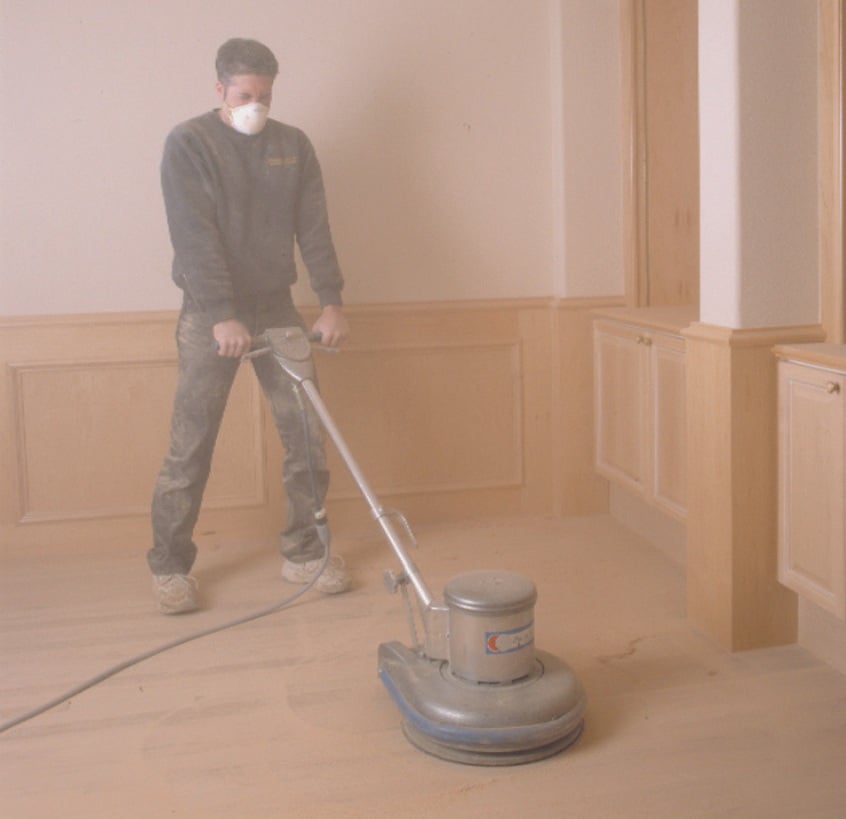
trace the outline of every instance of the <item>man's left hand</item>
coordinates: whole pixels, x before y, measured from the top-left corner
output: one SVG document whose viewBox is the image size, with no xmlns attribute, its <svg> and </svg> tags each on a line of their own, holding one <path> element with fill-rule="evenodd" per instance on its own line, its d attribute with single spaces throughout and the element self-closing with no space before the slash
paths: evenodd
<svg viewBox="0 0 846 819">
<path fill-rule="evenodd" d="M 349 335 L 350 329 L 341 307 L 336 305 L 326 305 L 312 327 L 312 331 L 320 334 L 322 344 L 328 347 L 334 348 L 338 347 L 345 342 Z"/>
</svg>

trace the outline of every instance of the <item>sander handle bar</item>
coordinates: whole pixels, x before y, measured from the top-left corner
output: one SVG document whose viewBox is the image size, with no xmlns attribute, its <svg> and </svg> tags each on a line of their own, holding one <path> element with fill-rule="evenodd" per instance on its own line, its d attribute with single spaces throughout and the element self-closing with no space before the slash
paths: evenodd
<svg viewBox="0 0 846 819">
<path fill-rule="evenodd" d="M 432 608 L 434 600 L 418 569 L 404 547 L 403 541 L 392 520 L 400 517 L 406 530 L 410 535 L 410 528 L 405 520 L 394 511 L 385 509 L 381 504 L 369 485 L 325 405 L 314 382 L 306 377 L 300 384 L 366 501 L 374 518 L 378 523 L 393 549 L 409 581 L 414 588 L 423 606 L 427 609 Z"/>
<path fill-rule="evenodd" d="M 311 346 L 318 338 L 298 327 L 268 329 L 260 337 L 265 346 L 253 352 L 257 355 L 270 352 L 283 371 L 291 380 L 295 388 L 304 392 L 343 460 L 369 507 L 372 515 L 378 523 L 393 549 L 409 581 L 413 586 L 423 607 L 428 611 L 441 609 L 434 604 L 434 599 L 415 564 L 408 554 L 392 519 L 397 517 L 396 513 L 383 508 L 367 481 L 323 401 L 316 384 L 316 377 L 311 354 Z M 405 530 L 410 533 L 410 528 L 405 522 Z"/>
</svg>

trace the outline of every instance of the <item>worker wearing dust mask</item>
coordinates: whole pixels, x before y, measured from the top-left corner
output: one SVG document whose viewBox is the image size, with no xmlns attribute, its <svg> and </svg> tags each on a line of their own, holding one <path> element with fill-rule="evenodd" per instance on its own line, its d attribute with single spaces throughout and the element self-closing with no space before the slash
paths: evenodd
<svg viewBox="0 0 846 819">
<path fill-rule="evenodd" d="M 341 306 L 342 277 L 331 236 L 321 172 L 312 144 L 302 131 L 268 117 L 278 64 L 269 48 L 254 40 L 232 39 L 220 46 L 216 61 L 219 108 L 177 125 L 167 137 L 161 167 L 162 189 L 174 256 L 171 276 L 184 293 L 177 331 L 179 371 L 172 417 L 170 447 L 157 479 L 152 506 L 153 546 L 148 553 L 155 598 L 163 614 L 187 612 L 199 607 L 198 584 L 191 572 L 197 553 L 193 535 L 226 402 L 242 355 L 249 351 L 252 339 L 270 327 L 305 326 L 292 301 L 291 288 L 297 277 L 294 249 L 297 244 L 322 310 L 312 328 L 326 346 L 337 347 L 350 331 Z M 283 555 L 282 578 L 295 583 L 309 583 L 320 569 L 324 549 L 314 526 L 314 510 L 321 508 L 329 480 L 322 438 L 314 412 L 308 411 L 308 435 L 292 386 L 271 356 L 252 359 L 285 449 L 283 475 L 288 509 L 279 547 Z M 328 594 L 348 589 L 350 580 L 341 560 L 333 559 L 320 575 L 314 587 Z"/>
</svg>

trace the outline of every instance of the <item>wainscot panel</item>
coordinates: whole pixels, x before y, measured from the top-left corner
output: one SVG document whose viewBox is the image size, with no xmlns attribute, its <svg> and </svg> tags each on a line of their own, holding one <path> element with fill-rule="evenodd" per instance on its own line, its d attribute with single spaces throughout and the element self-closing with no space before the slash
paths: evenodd
<svg viewBox="0 0 846 819">
<path fill-rule="evenodd" d="M 586 514 L 606 508 L 607 488 L 592 472 L 589 310 L 616 300 L 525 300 L 346 307 L 353 333 L 340 355 L 315 354 L 321 387 L 327 406 L 369 482 L 386 506 L 401 509 L 412 523 L 493 514 Z M 175 312 L 8 318 L 0 321 L 0 358 L 4 371 L 0 389 L 0 535 L 3 546 L 94 540 L 109 542 L 147 536 L 150 493 L 166 448 L 175 374 Z M 196 538 L 258 533 L 272 538 L 284 523 L 285 503 L 280 476 L 283 453 L 250 366 L 242 367 L 225 417 Z M 334 447 L 327 445 L 333 477 L 327 504 L 335 531 L 373 529 L 371 515 Z M 302 308 L 307 321 L 315 317 L 314 307 Z"/>
</svg>

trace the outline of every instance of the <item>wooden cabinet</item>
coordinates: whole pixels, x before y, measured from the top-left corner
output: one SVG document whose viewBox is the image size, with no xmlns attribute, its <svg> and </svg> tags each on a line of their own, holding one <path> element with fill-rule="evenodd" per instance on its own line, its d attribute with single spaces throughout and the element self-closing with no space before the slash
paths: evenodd
<svg viewBox="0 0 846 819">
<path fill-rule="evenodd" d="M 679 332 L 687 323 L 687 310 L 656 310 L 645 309 L 601 311 L 594 324 L 594 386 L 595 468 L 599 473 L 680 520 L 686 519 L 686 398 L 684 341 Z"/>
<path fill-rule="evenodd" d="M 779 581 L 800 595 L 841 619 L 846 619 L 846 501 L 846 355 L 837 370 L 836 345 L 803 345 L 795 348 L 779 348 L 779 538 Z"/>
</svg>

